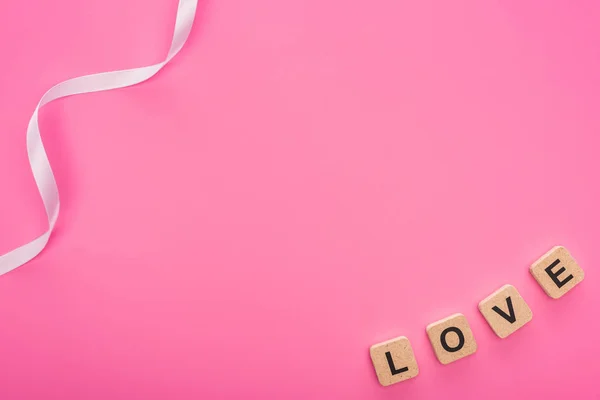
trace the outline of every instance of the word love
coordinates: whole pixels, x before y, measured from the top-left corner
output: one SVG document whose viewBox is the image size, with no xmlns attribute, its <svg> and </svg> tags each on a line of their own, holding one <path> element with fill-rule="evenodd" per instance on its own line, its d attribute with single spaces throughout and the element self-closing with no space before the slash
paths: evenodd
<svg viewBox="0 0 600 400">
<path fill-rule="evenodd" d="M 501 338 L 506 338 L 532 320 L 533 315 L 531 310 L 516 288 L 510 285 L 505 285 L 480 302 L 478 308 L 494 332 Z M 560 298 L 584 279 L 584 272 L 564 247 L 556 246 L 531 265 L 530 272 L 547 294 L 554 299 Z M 428 325 L 426 331 L 436 356 L 442 364 L 448 364 L 476 352 L 477 344 L 466 318 L 463 314 L 455 314 Z M 371 358 L 380 384 L 386 386 L 418 376 L 419 370 L 409 339 L 403 336 L 373 345 L 370 349 Z"/>
</svg>

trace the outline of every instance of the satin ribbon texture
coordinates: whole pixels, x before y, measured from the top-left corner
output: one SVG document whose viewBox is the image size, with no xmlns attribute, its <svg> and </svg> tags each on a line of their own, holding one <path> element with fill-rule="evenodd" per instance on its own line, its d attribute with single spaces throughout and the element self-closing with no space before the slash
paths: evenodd
<svg viewBox="0 0 600 400">
<path fill-rule="evenodd" d="M 140 83 L 149 79 L 159 71 L 180 51 L 187 39 L 191 30 L 196 12 L 198 0 L 179 0 L 175 26 L 170 48 L 164 61 L 154 65 L 138 68 L 87 75 L 67 80 L 52 87 L 42 96 L 29 121 L 26 138 L 28 157 L 35 181 L 44 205 L 48 220 L 48 229 L 39 237 L 5 254 L 0 257 L 0 276 L 26 263 L 38 255 L 45 247 L 55 226 L 59 213 L 60 205 L 58 188 L 41 137 L 38 120 L 38 113 L 40 108 L 54 100 L 68 96 L 122 88 Z"/>
</svg>

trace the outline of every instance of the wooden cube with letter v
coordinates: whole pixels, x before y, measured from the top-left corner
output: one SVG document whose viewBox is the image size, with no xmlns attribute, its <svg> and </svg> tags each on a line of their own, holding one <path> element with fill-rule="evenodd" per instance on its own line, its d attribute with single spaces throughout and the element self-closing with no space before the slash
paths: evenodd
<svg viewBox="0 0 600 400">
<path fill-rule="evenodd" d="M 584 279 L 584 272 L 565 247 L 560 246 L 556 246 L 546 253 L 531 266 L 530 271 L 539 284 L 550 297 L 557 299 L 561 297 L 572 289 Z"/>
<path fill-rule="evenodd" d="M 505 338 L 515 332 L 527 323 L 532 320 L 533 315 L 531 310 L 525 301 L 514 286 L 510 285 L 505 285 L 479 303 L 479 309 L 482 314 L 494 332 L 501 338 Z"/>
<path fill-rule="evenodd" d="M 373 345 L 370 349 L 370 355 L 379 381 L 381 385 L 386 386 L 412 378 L 418 375 L 419 371 L 415 356 L 410 341 L 404 336 Z"/>
</svg>

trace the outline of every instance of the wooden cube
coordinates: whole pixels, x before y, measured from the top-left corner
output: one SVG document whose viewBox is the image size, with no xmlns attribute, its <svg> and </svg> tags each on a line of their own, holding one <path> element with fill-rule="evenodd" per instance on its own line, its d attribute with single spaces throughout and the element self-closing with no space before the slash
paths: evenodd
<svg viewBox="0 0 600 400">
<path fill-rule="evenodd" d="M 426 330 L 431 343 L 437 358 L 443 364 L 448 364 L 472 354 L 476 352 L 478 346 L 465 316 L 461 314 L 455 314 L 427 326 Z"/>
<path fill-rule="evenodd" d="M 478 308 L 494 332 L 501 338 L 505 338 L 519 329 L 532 319 L 533 314 L 531 310 L 514 286 L 510 285 L 505 285 L 480 302 Z"/>
<path fill-rule="evenodd" d="M 406 337 L 402 336 L 384 342 L 373 345 L 370 349 L 370 355 L 379 381 L 381 385 L 386 386 L 418 376 L 419 370 L 413 350 L 409 340 Z"/>
<path fill-rule="evenodd" d="M 584 279 L 584 272 L 571 255 L 568 250 L 561 246 L 556 246 L 531 265 L 530 270 L 531 273 L 540 285 L 549 296 L 555 299 L 560 298 L 578 284 Z"/>
</svg>

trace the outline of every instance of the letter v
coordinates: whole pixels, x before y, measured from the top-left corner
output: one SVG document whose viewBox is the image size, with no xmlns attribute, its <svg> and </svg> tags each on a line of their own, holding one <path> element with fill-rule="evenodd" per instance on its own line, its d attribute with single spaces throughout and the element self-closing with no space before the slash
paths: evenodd
<svg viewBox="0 0 600 400">
<path fill-rule="evenodd" d="M 511 297 L 510 296 L 506 298 L 507 306 L 508 304 L 509 313 L 508 315 L 502 310 L 499 307 L 495 306 L 491 309 L 500 315 L 502 317 L 512 324 L 516 321 L 516 315 L 515 315 L 512 303 Z"/>
</svg>

